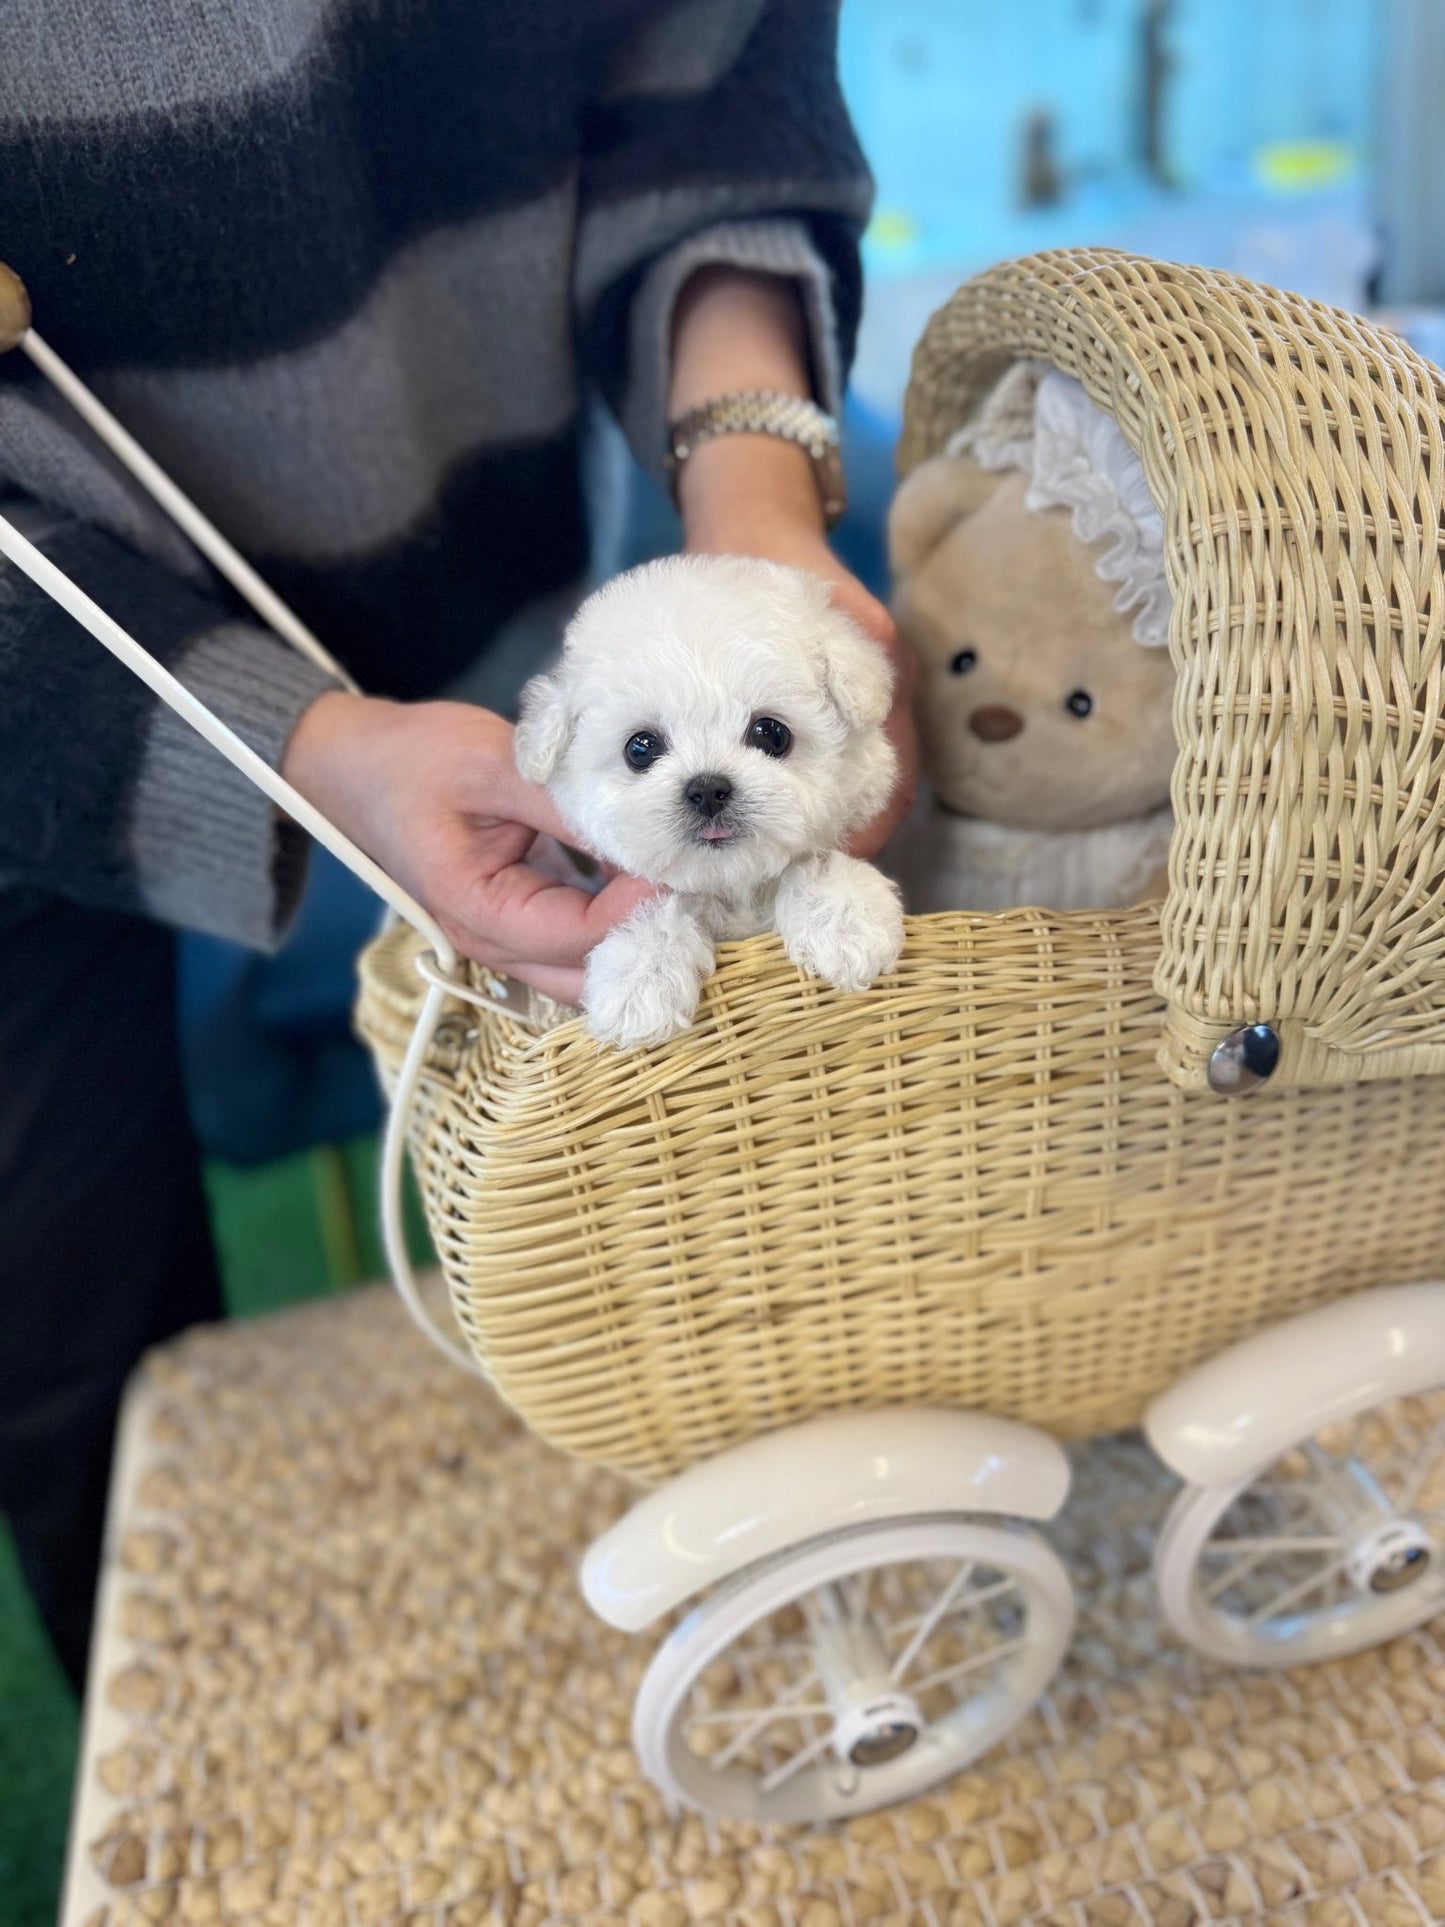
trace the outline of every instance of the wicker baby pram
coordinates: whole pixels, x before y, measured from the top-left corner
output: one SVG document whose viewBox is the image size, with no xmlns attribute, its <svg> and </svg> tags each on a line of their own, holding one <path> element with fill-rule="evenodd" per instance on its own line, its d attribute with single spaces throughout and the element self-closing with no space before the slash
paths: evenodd
<svg viewBox="0 0 1445 1927">
<path fill-rule="evenodd" d="M 773 938 L 724 946 L 692 1031 L 665 1047 L 624 1056 L 598 1048 L 572 1013 L 456 959 L 433 922 L 0 518 L 0 547 L 403 914 L 363 955 L 357 1020 L 392 1094 L 383 1207 L 396 1282 L 420 1315 L 396 1206 L 405 1139 L 469 1361 L 536 1432 L 567 1451 L 655 1486 L 588 1551 L 582 1585 L 599 1614 L 636 1630 L 690 1604 L 649 1665 L 633 1723 L 644 1767 L 672 1799 L 770 1820 L 834 1818 L 906 1796 L 985 1752 L 1041 1694 L 1070 1636 L 1072 1595 L 1061 1564 L 1031 1526 L 1063 1503 L 1069 1471 L 1057 1441 L 1139 1422 L 1183 1484 L 1158 1544 L 1160 1598 L 1177 1631 L 1236 1664 L 1286 1664 L 1373 1644 L 1445 1607 L 1445 1397 L 1445 1186 L 1445 578 L 1441 565 L 1445 379 L 1391 335 L 1348 316 L 1217 273 L 1104 252 L 1062 251 L 1004 265 L 967 284 L 931 321 L 915 357 L 900 455 L 904 470 L 941 448 L 1009 361 L 1027 355 L 1075 375 L 1137 448 L 1166 529 L 1178 745 L 1169 899 L 1115 914 L 914 917 L 898 971 L 861 998 L 800 978 Z M 273 624 L 314 655 L 323 651 L 74 384 L 76 404 Z M 42 342 L 14 331 L 49 374 L 71 380 Z"/>
<path fill-rule="evenodd" d="M 531 1426 L 563 1448 L 651 1481 L 752 1435 L 835 1409 L 918 1402 L 1004 1413 L 1070 1436 L 1127 1425 L 1187 1367 L 1258 1325 L 1366 1284 L 1427 1276 L 1445 1254 L 1444 1083 L 1445 987 L 1445 587 L 1438 544 L 1445 475 L 1441 377 L 1399 341 L 1359 320 L 1219 274 L 1103 252 L 1064 251 L 1004 265 L 965 285 L 931 322 L 915 356 L 900 457 L 904 471 L 940 448 L 1009 360 L 1027 354 L 1076 375 L 1136 446 L 1165 519 L 1178 690 L 1177 824 L 1168 903 L 1115 914 L 916 917 L 896 976 L 857 999 L 803 981 L 771 938 L 728 947 L 692 1033 L 664 1049 L 622 1057 L 597 1050 L 564 1011 L 471 1010 L 451 1018 L 416 1101 L 412 1154 L 457 1315 L 490 1380 Z M 359 1028 L 393 1077 L 418 1013 L 417 938 L 397 928 L 363 957 Z M 1275 1074 L 1248 1102 L 1207 1089 L 1210 1054 L 1238 1028 L 1259 1024 L 1280 1040 Z"/>
</svg>

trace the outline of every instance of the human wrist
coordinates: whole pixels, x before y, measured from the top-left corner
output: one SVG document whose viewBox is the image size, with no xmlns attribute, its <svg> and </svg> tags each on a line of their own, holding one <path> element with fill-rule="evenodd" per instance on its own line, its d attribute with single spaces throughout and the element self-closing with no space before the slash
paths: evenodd
<svg viewBox="0 0 1445 1927">
<path fill-rule="evenodd" d="M 813 394 L 802 308 L 796 283 L 785 277 L 718 266 L 700 270 L 683 286 L 674 317 L 673 366 L 668 402 L 670 420 L 676 422 L 693 410 L 738 394 L 794 396 L 806 402 Z M 776 433 L 735 431 L 699 436 L 677 468 L 674 486 L 690 549 L 738 549 L 781 529 L 822 540 L 825 523 L 817 473 L 807 448 Z"/>
<path fill-rule="evenodd" d="M 774 540 L 780 535 L 823 542 L 825 526 L 822 504 L 810 457 L 799 445 L 762 435 L 731 435 L 707 441 L 694 450 L 683 467 L 678 480 L 678 499 L 689 549 L 700 550 L 745 548 Z"/>
<path fill-rule="evenodd" d="M 310 800 L 316 800 L 332 767 L 335 748 L 339 741 L 352 739 L 358 725 L 369 711 L 391 706 L 338 688 L 324 691 L 300 713 L 283 752 L 279 770 L 283 778 Z"/>
<path fill-rule="evenodd" d="M 813 392 L 802 307 L 796 285 L 787 278 L 718 265 L 700 269 L 683 285 L 673 316 L 672 363 L 667 405 L 673 419 L 726 393 L 742 390 L 768 390 L 810 398 Z"/>
</svg>

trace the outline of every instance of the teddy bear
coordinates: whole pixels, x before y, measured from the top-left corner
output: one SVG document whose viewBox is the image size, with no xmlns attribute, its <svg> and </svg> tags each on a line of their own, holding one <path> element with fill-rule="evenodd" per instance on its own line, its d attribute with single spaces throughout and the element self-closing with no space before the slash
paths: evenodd
<svg viewBox="0 0 1445 1927">
<path fill-rule="evenodd" d="M 1172 823 L 1168 793 L 1176 749 L 1172 718 L 1175 683 L 1167 643 L 1170 597 L 1164 569 L 1163 528 L 1137 457 L 1113 419 L 1092 403 L 1079 383 L 1042 363 L 1015 363 L 943 453 L 915 467 L 896 493 L 888 524 L 895 618 L 919 661 L 918 713 L 925 783 L 918 806 L 884 857 L 911 910 L 1091 909 L 1129 905 L 1164 893 Z"/>
</svg>

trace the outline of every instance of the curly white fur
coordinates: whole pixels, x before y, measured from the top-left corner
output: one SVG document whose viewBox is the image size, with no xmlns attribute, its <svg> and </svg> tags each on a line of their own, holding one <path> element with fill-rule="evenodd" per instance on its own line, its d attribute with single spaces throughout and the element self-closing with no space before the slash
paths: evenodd
<svg viewBox="0 0 1445 1927">
<path fill-rule="evenodd" d="M 1071 511 L 1075 533 L 1085 544 L 1106 543 L 1095 565 L 1101 579 L 1118 585 L 1113 605 L 1122 615 L 1134 610 L 1134 636 L 1144 646 L 1166 646 L 1171 603 L 1164 567 L 1164 530 L 1139 459 L 1113 418 L 1093 404 L 1079 382 L 1039 362 L 1017 362 L 991 393 L 977 416 L 950 440 L 948 453 L 965 453 L 989 470 L 1020 469 L 1032 478 L 1024 503 L 1034 513 L 1057 505 Z"/>
<path fill-rule="evenodd" d="M 527 685 L 515 742 L 523 776 L 547 785 L 573 836 L 597 857 L 672 891 L 641 906 L 590 954 L 583 1003 L 594 1036 L 625 1048 L 660 1042 L 690 1025 L 716 940 L 776 929 L 795 964 L 841 989 L 860 990 L 894 966 L 904 938 L 898 890 L 869 865 L 837 853 L 838 843 L 882 808 L 896 780 L 896 756 L 882 728 L 891 701 L 892 673 L 882 651 L 831 605 L 826 584 L 800 571 L 735 557 L 690 557 L 654 563 L 618 578 L 585 602 L 568 630 L 560 667 Z M 729 791 L 720 815 L 701 819 L 686 792 L 703 775 Z M 786 755 L 770 755 L 748 739 L 760 716 L 782 723 L 792 736 Z M 638 732 L 648 732 L 665 747 L 646 769 L 631 768 L 623 751 Z"/>
</svg>

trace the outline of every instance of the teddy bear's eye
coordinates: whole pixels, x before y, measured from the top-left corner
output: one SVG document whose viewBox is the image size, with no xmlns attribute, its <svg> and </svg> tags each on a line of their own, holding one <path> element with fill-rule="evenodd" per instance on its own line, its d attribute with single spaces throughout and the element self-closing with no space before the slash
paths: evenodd
<svg viewBox="0 0 1445 1927">
<path fill-rule="evenodd" d="M 957 652 L 950 661 L 950 672 L 956 675 L 966 674 L 976 666 L 978 660 L 977 653 L 973 648 L 965 647 Z"/>
<path fill-rule="evenodd" d="M 1076 689 L 1067 696 L 1065 706 L 1070 714 L 1081 719 L 1090 715 L 1094 706 L 1094 700 L 1088 692 L 1082 689 Z"/>
<path fill-rule="evenodd" d="M 771 757 L 780 758 L 786 755 L 792 744 L 792 733 L 788 726 L 770 716 L 761 716 L 754 719 L 749 728 L 746 739 L 748 745 L 759 749 Z"/>
<path fill-rule="evenodd" d="M 641 730 L 631 735 L 624 748 L 624 759 L 632 770 L 639 772 L 645 771 L 659 758 L 667 752 L 666 740 L 654 730 Z"/>
</svg>

